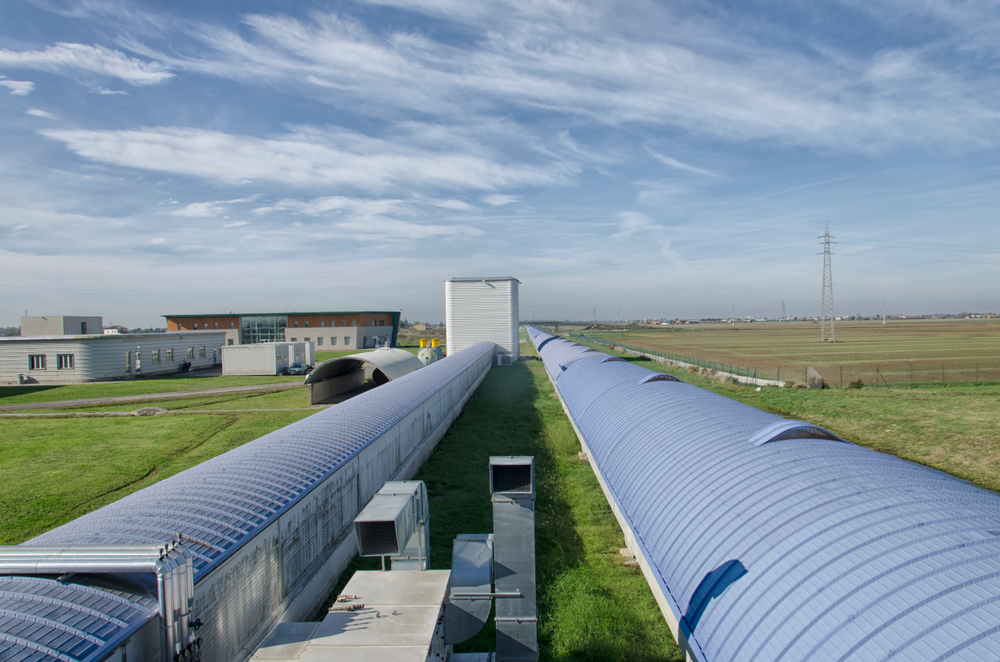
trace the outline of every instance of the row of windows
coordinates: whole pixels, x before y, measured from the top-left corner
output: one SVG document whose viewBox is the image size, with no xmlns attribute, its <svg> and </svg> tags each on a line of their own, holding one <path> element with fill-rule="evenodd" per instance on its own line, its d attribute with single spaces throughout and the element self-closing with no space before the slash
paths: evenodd
<svg viewBox="0 0 1000 662">
<path fill-rule="evenodd" d="M 385 326 L 386 324 L 385 320 L 372 320 L 371 326 Z M 201 329 L 209 330 L 209 323 L 202 323 Z M 321 320 L 319 324 L 321 328 L 325 328 L 326 324 L 326 320 Z M 193 323 L 193 330 L 199 330 L 199 323 Z M 328 326 L 333 327 L 337 326 L 335 321 L 331 320 Z M 346 320 L 341 320 L 340 327 L 346 327 Z M 298 328 L 299 324 L 298 321 L 293 321 L 293 328 Z M 229 328 L 231 329 L 235 329 L 235 323 L 230 321 Z M 352 320 L 352 327 L 357 327 L 357 320 Z M 304 321 L 304 328 L 309 328 L 309 321 Z M 214 329 L 219 330 L 219 323 L 214 323 Z"/>
<path fill-rule="evenodd" d="M 333 327 L 337 326 L 335 321 L 331 320 L 329 323 L 329 327 Z M 319 322 L 320 328 L 325 328 L 325 322 L 326 321 L 322 320 Z M 352 320 L 351 327 L 357 327 L 357 320 Z M 298 321 L 293 321 L 293 328 L 298 328 L 299 326 Z M 341 320 L 340 326 L 345 328 L 346 324 L 346 320 Z M 304 321 L 304 328 L 309 328 L 309 321 Z M 374 320 L 373 323 L 374 326 Z"/>
<path fill-rule="evenodd" d="M 174 359 L 174 349 L 170 348 L 165 350 L 156 349 L 151 351 L 150 359 L 154 363 L 161 363 L 161 351 L 166 362 L 172 362 Z M 46 355 L 29 355 L 28 360 L 29 366 L 29 370 L 47 370 L 47 364 Z M 57 369 L 75 369 L 75 354 L 57 354 Z M 197 348 L 192 347 L 187 348 L 187 359 L 194 359 L 196 348 L 199 358 L 206 358 L 207 352 L 205 345 Z M 131 356 L 131 351 L 127 353 Z"/>
<path fill-rule="evenodd" d="M 28 355 L 29 370 L 43 370 L 47 369 L 46 355 Z M 57 369 L 73 369 L 75 366 L 75 355 L 71 354 L 57 354 Z"/>
<path fill-rule="evenodd" d="M 338 337 L 329 337 L 329 344 L 335 347 L 338 343 Z M 321 337 L 316 337 L 316 344 L 323 347 L 325 338 Z M 351 345 L 351 336 L 344 336 L 343 339 L 344 340 L 343 345 Z M 294 337 L 290 338 L 290 342 L 298 342 L 297 338 Z M 305 337 L 303 342 L 309 342 L 311 341 L 310 337 Z"/>
<path fill-rule="evenodd" d="M 199 330 L 199 323 L 193 323 L 193 330 Z M 202 326 L 203 329 L 208 330 L 208 323 L 203 323 Z M 235 323 L 231 322 L 229 326 L 230 329 L 235 329 Z M 214 329 L 217 330 L 219 329 L 219 324 L 214 322 Z"/>
</svg>

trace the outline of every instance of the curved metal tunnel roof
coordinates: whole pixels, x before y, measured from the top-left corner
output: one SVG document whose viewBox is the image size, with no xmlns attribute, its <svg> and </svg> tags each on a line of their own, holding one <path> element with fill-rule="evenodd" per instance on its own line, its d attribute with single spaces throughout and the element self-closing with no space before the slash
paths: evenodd
<svg viewBox="0 0 1000 662">
<path fill-rule="evenodd" d="M 482 342 L 385 385 L 271 433 L 128 496 L 30 540 L 23 545 L 98 544 L 164 544 L 183 533 L 187 548 L 193 555 L 196 582 L 241 547 L 345 463 L 483 355 L 494 350 L 494 343 Z M 142 594 L 141 586 L 108 588 L 100 577 L 75 577 L 65 584 L 44 577 L 0 577 L 0 660 L 81 662 L 102 659 L 120 642 L 157 613 L 156 599 Z"/>
<path fill-rule="evenodd" d="M 390 381 L 398 379 L 424 366 L 419 359 L 408 351 L 396 348 L 379 348 L 372 351 L 332 358 L 317 366 L 306 378 L 304 383 L 309 384 L 333 378 L 360 369 L 367 363 L 372 365 L 383 373 Z"/>
<path fill-rule="evenodd" d="M 711 661 L 825 660 L 995 660 L 1000 649 L 1000 495 L 941 472 L 851 444 L 814 425 L 790 421 L 679 381 L 650 380 L 652 371 L 529 327 L 529 333 L 616 506 L 631 530 L 697 659 Z"/>
</svg>

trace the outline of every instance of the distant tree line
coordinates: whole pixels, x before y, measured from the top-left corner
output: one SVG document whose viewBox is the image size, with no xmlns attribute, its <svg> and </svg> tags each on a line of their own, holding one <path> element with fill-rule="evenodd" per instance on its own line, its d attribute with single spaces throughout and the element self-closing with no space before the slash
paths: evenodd
<svg viewBox="0 0 1000 662">
<path fill-rule="evenodd" d="M 20 336 L 20 327 L 11 327 L 0 327 L 0 336 L 4 337 L 15 336 Z"/>
</svg>

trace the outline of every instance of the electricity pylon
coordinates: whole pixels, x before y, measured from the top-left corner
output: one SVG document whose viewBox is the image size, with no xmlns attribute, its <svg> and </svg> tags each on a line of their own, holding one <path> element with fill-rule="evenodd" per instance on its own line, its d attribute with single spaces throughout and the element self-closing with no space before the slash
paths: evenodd
<svg viewBox="0 0 1000 662">
<path fill-rule="evenodd" d="M 832 285 L 831 244 L 836 243 L 831 241 L 832 237 L 829 232 L 829 225 L 827 222 L 824 236 L 817 237 L 822 240 L 824 261 L 823 282 L 821 309 L 821 341 L 835 342 L 833 286 Z"/>
</svg>

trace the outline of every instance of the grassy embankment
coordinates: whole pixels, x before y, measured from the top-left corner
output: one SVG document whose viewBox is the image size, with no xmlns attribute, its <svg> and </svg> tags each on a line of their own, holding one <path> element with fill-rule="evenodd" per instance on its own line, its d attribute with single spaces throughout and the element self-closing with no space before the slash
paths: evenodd
<svg viewBox="0 0 1000 662">
<path fill-rule="evenodd" d="M 589 464 L 579 461 L 580 446 L 539 360 L 525 360 L 510 368 L 493 369 L 416 478 L 426 481 L 431 498 L 432 568 L 450 568 L 452 542 L 457 534 L 492 532 L 492 509 L 488 488 L 488 462 L 490 455 L 534 455 L 537 475 L 536 541 L 540 644 L 543 660 L 680 660 L 680 655 L 639 569 L 625 566 L 618 550 L 625 545 L 623 537 Z M 490 620 L 480 635 L 458 648 L 462 651 L 483 651 L 495 648 L 495 633 Z M 378 569 L 378 559 L 357 559 L 342 578 L 338 592 L 356 569 Z M 535 355 L 532 347 L 522 345 L 522 352 Z"/>
<path fill-rule="evenodd" d="M 17 544 L 152 484 L 311 414 L 313 410 L 272 412 L 247 412 L 194 415 L 172 415 L 145 417 L 0 419 L 0 544 Z"/>
<path fill-rule="evenodd" d="M 900 384 L 892 388 L 826 389 L 755 388 L 721 383 L 712 377 L 672 368 L 648 359 L 639 359 L 632 356 L 631 360 L 651 369 L 672 374 L 687 382 L 770 412 L 822 426 L 857 444 L 942 470 L 992 490 L 1000 490 L 1000 384 L 973 385 L 952 384 L 942 387 L 926 384 L 912 390 Z M 602 351 L 622 356 L 629 355 L 594 344 Z"/>
<path fill-rule="evenodd" d="M 783 379 L 802 380 L 807 366 L 816 368 L 828 383 L 839 387 L 842 373 L 844 386 L 858 378 L 873 385 L 876 373 L 889 382 L 910 382 L 911 367 L 913 381 L 940 385 L 943 378 L 948 387 L 957 382 L 974 383 L 980 381 L 1000 381 L 1000 319 L 957 320 L 894 320 L 885 325 L 872 321 L 836 323 L 836 343 L 819 343 L 819 325 L 815 323 L 704 324 L 656 329 L 631 330 L 625 333 L 603 334 L 585 330 L 581 333 L 606 340 L 743 368 L 757 369 L 760 376 L 775 377 L 779 369 Z"/>
<path fill-rule="evenodd" d="M 176 375 L 116 382 L 98 382 L 62 386 L 42 385 L 0 386 L 0 405 L 57 401 L 180 392 L 231 387 L 285 383 L 302 383 L 302 376 L 276 376 L 192 377 L 188 375 Z"/>
</svg>

